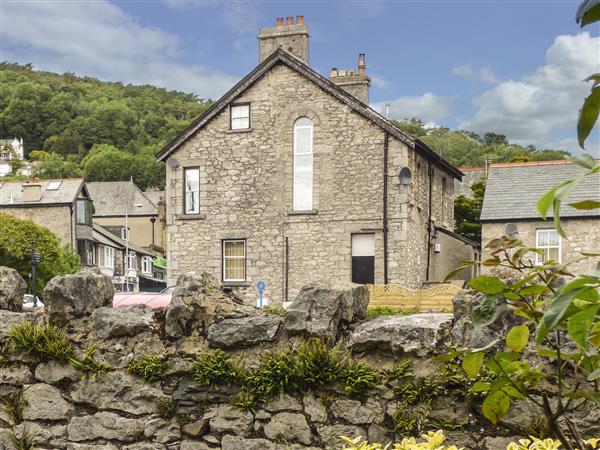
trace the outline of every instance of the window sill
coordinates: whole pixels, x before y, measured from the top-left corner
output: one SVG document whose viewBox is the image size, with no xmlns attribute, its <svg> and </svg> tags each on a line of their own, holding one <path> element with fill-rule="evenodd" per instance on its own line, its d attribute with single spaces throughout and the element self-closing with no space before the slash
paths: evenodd
<svg viewBox="0 0 600 450">
<path fill-rule="evenodd" d="M 177 220 L 202 220 L 206 219 L 206 214 L 198 213 L 200 214 L 178 214 L 175 216 Z"/>
<path fill-rule="evenodd" d="M 237 281 L 239 282 L 233 281 L 224 281 L 223 283 L 223 287 L 226 288 L 245 287 L 250 287 L 250 283 L 246 281 Z"/>
<path fill-rule="evenodd" d="M 306 215 L 316 215 L 318 214 L 318 210 L 314 209 L 312 210 L 301 210 L 295 211 L 297 210 L 288 211 L 287 215 L 289 216 Z"/>
<path fill-rule="evenodd" d="M 247 128 L 243 129 L 230 129 L 226 130 L 226 134 L 246 133 L 252 132 L 254 130 L 251 128 Z"/>
</svg>

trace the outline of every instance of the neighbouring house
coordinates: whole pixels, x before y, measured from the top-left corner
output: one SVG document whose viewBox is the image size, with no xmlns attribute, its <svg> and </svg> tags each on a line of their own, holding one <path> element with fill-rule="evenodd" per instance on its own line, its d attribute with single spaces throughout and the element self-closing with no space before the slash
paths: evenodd
<svg viewBox="0 0 600 450">
<path fill-rule="evenodd" d="M 571 208 L 568 204 L 584 200 L 600 201 L 600 174 L 584 177 L 582 181 L 561 204 L 561 222 L 567 237 L 563 238 L 556 232 L 551 214 L 547 221 L 542 220 L 536 208 L 537 201 L 552 188 L 564 181 L 572 179 L 586 170 L 566 160 L 494 164 L 490 166 L 481 216 L 482 228 L 482 246 L 493 239 L 505 235 L 518 236 L 526 245 L 543 250 L 543 255 L 531 255 L 536 264 L 551 260 L 561 263 L 577 259 L 581 252 L 600 253 L 600 209 L 584 210 Z M 596 268 L 596 261 L 590 258 L 575 262 L 568 269 L 577 274 L 591 273 Z M 489 253 L 484 247 L 482 259 L 488 257 Z"/>
<path fill-rule="evenodd" d="M 118 181 L 116 182 L 91 182 L 87 183 L 90 195 L 94 202 L 95 210 L 93 218 L 94 223 L 102 226 L 111 231 L 122 230 L 121 238 L 125 239 L 127 234 L 130 242 L 138 247 L 148 250 L 155 256 L 165 256 L 165 239 L 164 222 L 159 215 L 159 207 L 131 181 Z"/>
<path fill-rule="evenodd" d="M 220 278 L 226 287 L 234 288 L 249 301 L 257 299 L 257 283 L 265 282 L 264 295 L 273 304 L 291 301 L 304 284 L 320 280 L 385 284 L 396 283 L 415 288 L 434 278 L 433 264 L 454 250 L 439 241 L 439 255 L 435 255 L 435 233 L 444 228 L 452 238 L 454 180 L 463 176 L 460 171 L 424 143 L 406 133 L 368 106 L 369 85 L 364 54 L 359 55 L 358 70 L 332 69 L 329 79 L 308 66 L 308 29 L 300 17 L 277 20 L 277 27 L 259 30 L 259 64 L 158 153 L 159 160 L 167 162 L 165 195 L 167 240 L 168 284 L 185 272 L 205 270 Z"/>
<path fill-rule="evenodd" d="M 73 179 L 47 180 L 38 181 L 34 179 L 24 183 L 20 181 L 12 182 L 0 181 L 0 211 L 10 214 L 20 219 L 30 220 L 37 224 L 47 228 L 58 236 L 63 245 L 69 245 L 73 250 L 78 252 L 81 258 L 82 265 L 93 265 L 94 243 L 92 224 L 93 205 L 83 178 Z"/>
<path fill-rule="evenodd" d="M 9 161 L 0 156 L 0 177 L 4 177 L 12 172 L 12 167 Z"/>
<path fill-rule="evenodd" d="M 24 153 L 23 138 L 14 138 L 10 139 L 0 139 L 0 158 L 8 160 L 15 159 L 24 160 Z"/>
</svg>

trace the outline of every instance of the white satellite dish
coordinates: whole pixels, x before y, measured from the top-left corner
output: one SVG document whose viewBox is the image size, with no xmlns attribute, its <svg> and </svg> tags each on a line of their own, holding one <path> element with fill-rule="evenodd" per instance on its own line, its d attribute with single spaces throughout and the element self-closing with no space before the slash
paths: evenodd
<svg viewBox="0 0 600 450">
<path fill-rule="evenodd" d="M 404 167 L 400 170 L 399 175 L 399 180 L 401 184 L 406 186 L 410 184 L 412 180 L 412 175 L 411 171 L 408 167 Z"/>
<path fill-rule="evenodd" d="M 172 168 L 175 169 L 179 167 L 179 163 L 178 160 L 172 157 L 167 160 L 167 164 Z"/>
<path fill-rule="evenodd" d="M 505 231 L 508 236 L 512 236 L 517 234 L 518 232 L 517 226 L 513 223 L 508 223 L 505 228 Z"/>
</svg>

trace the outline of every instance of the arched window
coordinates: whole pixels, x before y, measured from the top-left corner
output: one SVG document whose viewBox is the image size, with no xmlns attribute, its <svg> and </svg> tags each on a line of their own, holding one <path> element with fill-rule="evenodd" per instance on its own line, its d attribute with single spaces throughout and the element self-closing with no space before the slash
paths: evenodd
<svg viewBox="0 0 600 450">
<path fill-rule="evenodd" d="M 312 199 L 313 195 L 312 191 L 313 183 L 313 125 L 311 120 L 305 117 L 297 119 L 294 125 L 294 170 L 293 193 L 293 210 L 312 210 L 313 206 Z"/>
</svg>

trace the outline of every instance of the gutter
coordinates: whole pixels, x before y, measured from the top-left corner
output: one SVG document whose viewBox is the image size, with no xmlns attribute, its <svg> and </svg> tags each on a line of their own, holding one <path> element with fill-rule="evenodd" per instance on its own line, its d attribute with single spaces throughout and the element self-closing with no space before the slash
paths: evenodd
<svg viewBox="0 0 600 450">
<path fill-rule="evenodd" d="M 383 157 L 384 161 L 383 180 L 383 242 L 384 264 L 384 284 L 388 284 L 388 176 L 389 142 L 389 133 L 384 130 L 384 140 Z"/>
</svg>

